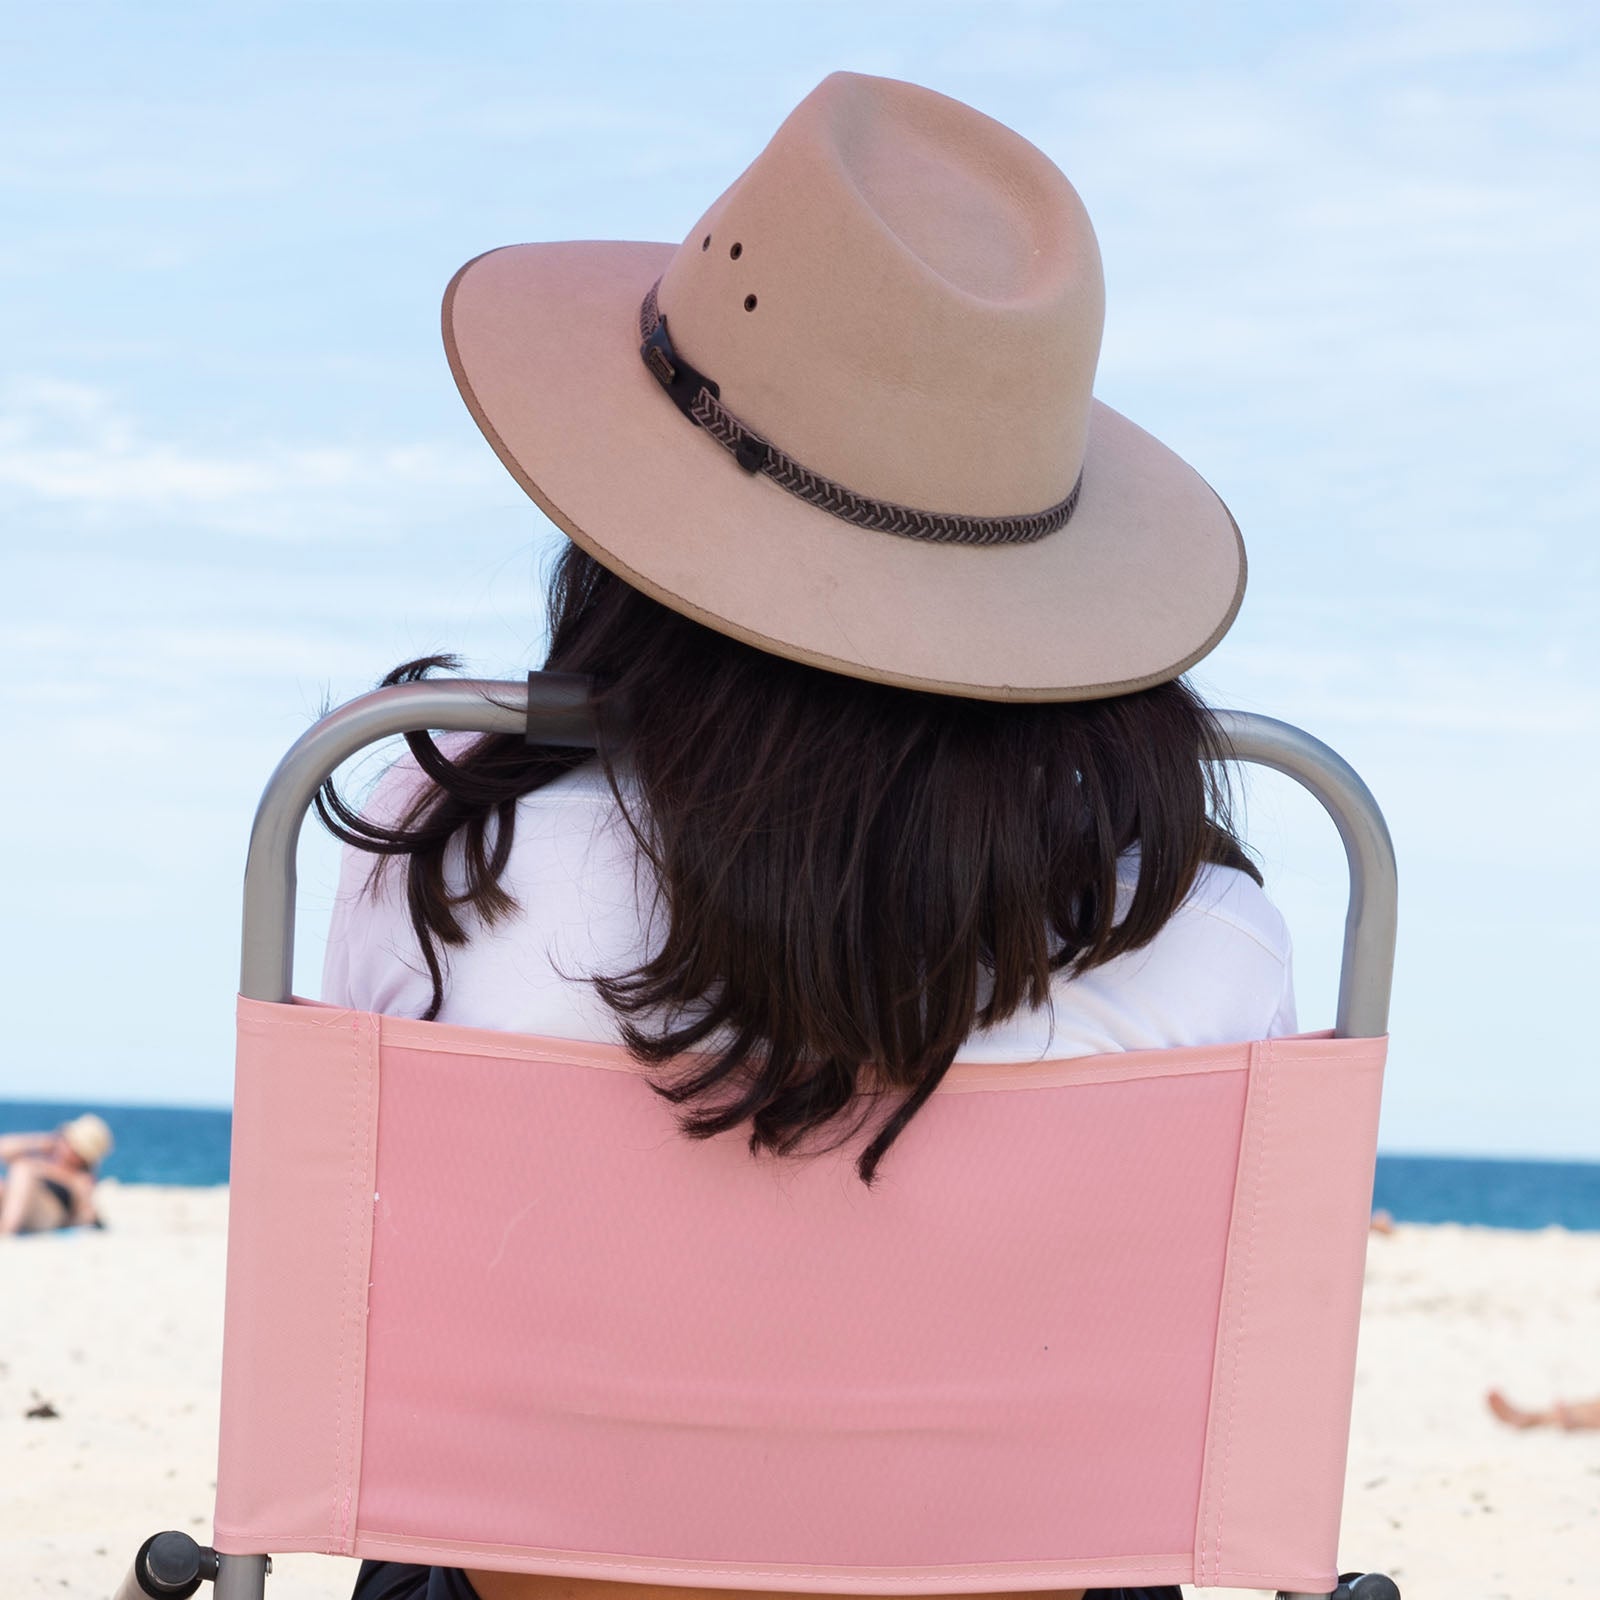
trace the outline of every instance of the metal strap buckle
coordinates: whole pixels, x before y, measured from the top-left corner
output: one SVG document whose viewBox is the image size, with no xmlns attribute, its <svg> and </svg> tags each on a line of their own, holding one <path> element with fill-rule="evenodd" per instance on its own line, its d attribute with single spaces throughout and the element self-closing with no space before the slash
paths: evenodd
<svg viewBox="0 0 1600 1600">
<path fill-rule="evenodd" d="M 699 427 L 699 419 L 695 417 L 692 408 L 701 391 L 708 391 L 713 398 L 720 398 L 719 385 L 683 360 L 674 349 L 668 334 L 666 318 L 660 315 L 654 328 L 641 345 L 641 355 L 647 367 L 679 409 Z"/>
</svg>

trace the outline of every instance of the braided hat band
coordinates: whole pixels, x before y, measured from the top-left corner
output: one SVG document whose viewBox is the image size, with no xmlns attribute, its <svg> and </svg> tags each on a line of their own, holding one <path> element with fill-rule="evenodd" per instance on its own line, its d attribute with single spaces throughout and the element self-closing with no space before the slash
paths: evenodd
<svg viewBox="0 0 1600 1600">
<path fill-rule="evenodd" d="M 647 368 L 683 413 L 731 452 L 744 471 L 763 474 L 789 493 L 853 525 L 933 542 L 982 545 L 1031 543 L 1067 524 L 1081 495 L 1082 473 L 1065 499 L 1042 511 L 1028 515 L 987 517 L 932 512 L 864 496 L 801 464 L 736 418 L 721 402 L 719 385 L 686 362 L 673 348 L 657 298 L 659 278 L 646 294 L 639 311 L 640 354 Z"/>
</svg>

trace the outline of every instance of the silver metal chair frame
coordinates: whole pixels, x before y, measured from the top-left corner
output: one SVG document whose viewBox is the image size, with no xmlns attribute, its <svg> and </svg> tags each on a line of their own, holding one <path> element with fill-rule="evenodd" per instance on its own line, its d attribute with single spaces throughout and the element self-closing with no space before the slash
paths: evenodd
<svg viewBox="0 0 1600 1600">
<path fill-rule="evenodd" d="M 249 998 L 283 1003 L 292 996 L 296 851 L 302 823 L 321 784 L 348 758 L 377 741 L 416 729 L 533 735 L 540 743 L 592 748 L 598 734 L 587 700 L 588 680 L 572 674 L 538 673 L 527 682 L 457 681 L 424 682 L 382 689 L 350 701 L 315 724 L 287 751 L 264 791 L 253 826 L 245 877 L 240 993 Z M 1349 875 L 1349 894 L 1334 1033 L 1338 1036 L 1378 1036 L 1386 1033 L 1396 933 L 1397 879 L 1393 847 L 1383 816 L 1362 779 L 1332 748 L 1288 723 L 1246 712 L 1217 713 L 1234 759 L 1280 770 L 1311 792 L 1332 818 L 1345 848 Z M 266 1556 L 220 1556 L 215 1592 L 219 1600 L 262 1600 L 269 1562 Z M 1293 1594 L 1279 1600 L 1324 1600 L 1329 1597 Z"/>
</svg>

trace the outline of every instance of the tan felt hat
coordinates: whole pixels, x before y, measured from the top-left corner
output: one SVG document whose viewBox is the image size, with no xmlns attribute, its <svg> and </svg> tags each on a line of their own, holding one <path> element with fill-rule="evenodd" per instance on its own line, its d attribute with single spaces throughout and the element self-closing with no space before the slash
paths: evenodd
<svg viewBox="0 0 1600 1600">
<path fill-rule="evenodd" d="M 680 612 L 768 651 L 845 674 L 926 690 L 993 700 L 1059 701 L 1124 693 L 1175 677 L 1213 648 L 1234 619 L 1246 582 L 1243 546 L 1227 507 L 1182 459 L 1092 395 L 1104 310 L 1098 242 L 1078 194 L 1052 162 L 1019 134 L 954 99 L 899 81 L 836 72 L 811 92 L 681 244 L 600 241 L 518 244 L 467 262 L 447 288 L 442 322 L 451 368 L 474 418 L 514 477 L 561 530 L 625 580 Z"/>
<path fill-rule="evenodd" d="M 94 1167 L 110 1153 L 114 1143 L 110 1129 L 102 1118 L 92 1113 L 85 1113 L 61 1126 L 59 1133 L 70 1149 L 89 1167 Z"/>
</svg>

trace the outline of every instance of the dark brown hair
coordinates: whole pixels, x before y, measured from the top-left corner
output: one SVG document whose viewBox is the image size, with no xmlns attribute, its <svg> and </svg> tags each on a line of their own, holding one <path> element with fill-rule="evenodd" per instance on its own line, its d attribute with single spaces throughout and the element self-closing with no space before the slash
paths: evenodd
<svg viewBox="0 0 1600 1600">
<path fill-rule="evenodd" d="M 966 1036 L 1025 1007 L 1049 1006 L 1054 974 L 1081 972 L 1148 943 L 1182 902 L 1203 863 L 1230 865 L 1261 881 L 1231 828 L 1214 720 L 1182 680 L 1107 700 L 1004 704 L 914 691 L 834 674 L 767 653 L 694 622 L 644 595 L 569 543 L 550 584 L 548 668 L 591 675 L 602 722 L 625 706 L 637 793 L 632 805 L 617 781 L 620 750 L 604 737 L 597 755 L 669 915 L 660 950 L 633 970 L 589 980 L 617 1016 L 627 1048 L 643 1065 L 675 1069 L 651 1087 L 683 1111 L 681 1129 L 704 1138 L 750 1122 L 749 1148 L 790 1154 L 830 1122 L 828 1149 L 851 1137 L 879 1098 L 898 1097 L 856 1163 L 869 1185 L 886 1150 L 941 1080 Z M 518 736 L 485 736 L 453 758 L 419 733 L 407 740 L 430 785 L 392 827 L 364 819 L 327 784 L 317 809 L 342 841 L 380 856 L 404 855 L 410 918 L 432 981 L 431 1019 L 443 1004 L 447 949 L 469 939 L 468 917 L 492 924 L 515 908 L 502 882 L 520 798 L 590 758 L 588 751 L 526 746 Z M 1125 917 L 1115 919 L 1118 857 L 1138 846 L 1138 881 Z M 436 656 L 397 667 L 383 682 L 409 682 L 455 662 Z"/>
</svg>

